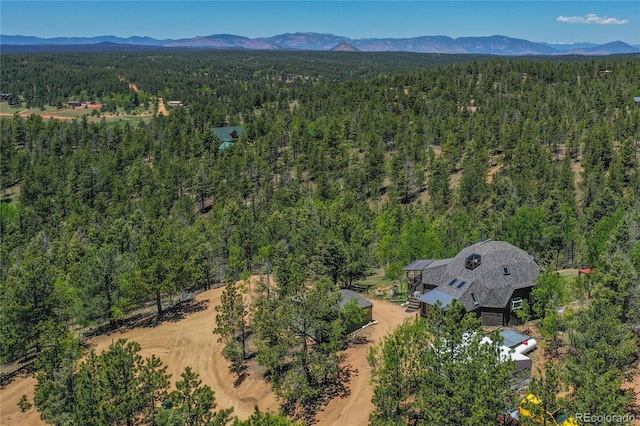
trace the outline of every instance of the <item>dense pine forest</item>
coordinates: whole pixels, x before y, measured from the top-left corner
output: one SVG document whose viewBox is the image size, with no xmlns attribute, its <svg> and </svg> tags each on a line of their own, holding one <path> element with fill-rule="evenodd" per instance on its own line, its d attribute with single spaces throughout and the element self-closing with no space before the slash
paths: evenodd
<svg viewBox="0 0 640 426">
<path fill-rule="evenodd" d="M 52 350 L 68 332 L 114 326 L 142 306 L 153 306 L 160 318 L 170 301 L 184 293 L 236 281 L 251 274 L 273 274 L 279 287 L 275 296 L 261 298 L 252 317 L 258 355 L 280 396 L 295 406 L 317 397 L 313 388 L 339 376 L 340 328 L 335 310 L 337 287 L 349 288 L 378 269 L 390 278 L 401 278 L 402 267 L 416 259 L 451 257 L 481 237 L 507 241 L 529 252 L 546 271 L 580 267 L 597 267 L 601 302 L 590 307 L 589 315 L 577 315 L 574 344 L 590 347 L 583 339 L 599 328 L 589 318 L 609 318 L 604 326 L 618 330 L 620 357 L 575 350 L 573 389 L 589 388 L 590 396 L 610 393 L 612 378 L 593 384 L 590 378 L 614 371 L 625 371 L 637 354 L 629 329 L 640 323 L 640 102 L 640 60 L 637 55 L 594 58 L 509 58 L 441 55 L 273 52 L 165 52 L 157 53 L 49 54 L 2 54 L 0 92 L 9 94 L 8 103 L 30 107 L 62 105 L 72 99 L 104 103 L 104 111 L 124 111 L 141 103 L 180 100 L 184 105 L 134 125 L 92 117 L 66 121 L 16 116 L 0 118 L 0 348 L 2 364 L 41 354 L 57 367 L 76 355 Z M 307 357 L 304 335 L 285 343 L 273 329 L 288 323 L 293 333 L 306 321 L 324 336 L 314 359 Z M 222 148 L 213 128 L 242 125 L 246 130 L 233 146 Z M 304 392 L 293 386 L 283 359 L 296 360 L 307 375 Z M 227 356 L 242 375 L 245 347 L 235 330 Z M 293 311 L 278 304 L 278 300 L 304 300 L 319 307 L 315 312 Z M 371 420 L 385 425 L 402 417 L 397 408 L 394 417 L 380 411 Z M 50 410 L 48 422 L 74 424 Z M 554 298 L 554 283 L 543 284 L 548 300 Z M 589 364 L 594 375 L 587 378 L 576 366 Z M 547 321 L 546 328 L 561 330 L 563 325 Z M 624 393 L 616 403 L 625 406 L 630 396 Z M 114 420 L 129 424 L 135 413 Z M 226 288 L 232 306 L 234 287 Z M 537 316 L 545 318 L 546 309 L 538 307 Z M 78 374 L 90 374 L 85 363 Z M 226 333 L 221 320 L 217 332 Z"/>
</svg>

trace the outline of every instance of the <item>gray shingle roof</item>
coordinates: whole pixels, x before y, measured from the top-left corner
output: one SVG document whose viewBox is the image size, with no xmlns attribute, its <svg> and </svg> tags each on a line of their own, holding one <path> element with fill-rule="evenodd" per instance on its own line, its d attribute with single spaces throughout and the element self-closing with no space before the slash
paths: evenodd
<svg viewBox="0 0 640 426">
<path fill-rule="evenodd" d="M 349 289 L 341 289 L 343 297 L 340 303 L 340 308 L 342 309 L 349 302 L 353 299 L 357 299 L 359 308 L 365 308 L 373 306 L 373 303 L 354 291 Z"/>
<path fill-rule="evenodd" d="M 453 259 L 451 257 L 446 259 L 442 259 L 434 260 L 427 268 L 422 271 L 422 282 L 426 284 L 435 285 L 439 285 L 442 280 L 442 276 L 447 266 Z"/>
<path fill-rule="evenodd" d="M 468 312 L 478 307 L 474 302 L 471 293 L 475 293 L 480 305 L 486 307 L 504 308 L 515 290 L 533 286 L 539 271 L 539 267 L 533 258 L 523 250 L 516 247 L 506 242 L 487 240 L 465 248 L 453 258 L 431 262 L 422 273 L 422 282 L 426 284 L 437 285 L 438 289 L 453 296 L 463 303 Z M 472 270 L 465 267 L 465 259 L 472 254 L 477 254 L 481 256 L 481 264 Z M 508 268 L 508 274 L 504 274 L 504 268 Z"/>
</svg>

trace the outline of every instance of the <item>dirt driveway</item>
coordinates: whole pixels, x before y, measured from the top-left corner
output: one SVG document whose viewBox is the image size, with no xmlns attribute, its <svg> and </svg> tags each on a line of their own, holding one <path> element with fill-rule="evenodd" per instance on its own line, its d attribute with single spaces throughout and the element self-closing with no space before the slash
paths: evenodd
<svg viewBox="0 0 640 426">
<path fill-rule="evenodd" d="M 252 371 L 248 378 L 236 386 L 234 376 L 230 374 L 227 364 L 220 354 L 221 345 L 212 333 L 215 319 L 215 307 L 220 301 L 221 289 L 214 289 L 199 294 L 191 305 L 191 311 L 183 319 L 165 322 L 155 327 L 141 327 L 96 337 L 88 342 L 101 352 L 114 341 L 123 337 L 141 344 L 143 357 L 154 353 L 161 358 L 175 382 L 186 366 L 191 366 L 201 377 L 204 383 L 212 387 L 219 408 L 234 407 L 234 414 L 243 420 L 252 414 L 255 404 L 262 410 L 276 412 L 279 406 L 269 384 Z M 368 423 L 368 416 L 373 408 L 371 401 L 372 389 L 369 384 L 370 368 L 366 361 L 366 353 L 369 345 L 380 340 L 385 334 L 412 314 L 406 313 L 403 307 L 385 301 L 374 301 L 373 318 L 379 323 L 360 331 L 370 342 L 348 349 L 346 363 L 357 372 L 353 374 L 349 385 L 350 395 L 343 399 L 334 400 L 318 414 L 318 425 L 362 425 Z M 0 391 L 0 425 L 44 425 L 34 407 L 25 413 L 21 413 L 16 404 L 24 393 L 32 400 L 35 381 L 32 377 L 19 377 Z"/>
</svg>

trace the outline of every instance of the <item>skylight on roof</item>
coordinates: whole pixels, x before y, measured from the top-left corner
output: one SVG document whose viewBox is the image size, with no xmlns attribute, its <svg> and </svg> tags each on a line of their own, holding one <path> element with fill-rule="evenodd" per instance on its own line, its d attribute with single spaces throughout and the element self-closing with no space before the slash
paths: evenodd
<svg viewBox="0 0 640 426">
<path fill-rule="evenodd" d="M 467 282 L 465 281 L 461 281 L 457 286 L 458 289 L 462 288 Z"/>
<path fill-rule="evenodd" d="M 510 269 L 507 267 L 503 267 L 503 275 L 510 275 Z"/>
<path fill-rule="evenodd" d="M 455 284 L 458 280 L 456 279 L 452 279 L 448 284 L 448 286 L 451 286 Z"/>
<path fill-rule="evenodd" d="M 471 292 L 471 296 L 474 302 L 475 307 L 476 306 L 479 305 L 479 300 L 477 296 L 474 292 Z"/>
<path fill-rule="evenodd" d="M 474 253 L 470 255 L 465 259 L 465 268 L 471 270 L 475 269 L 476 267 L 480 266 L 481 262 L 481 255 Z"/>
</svg>

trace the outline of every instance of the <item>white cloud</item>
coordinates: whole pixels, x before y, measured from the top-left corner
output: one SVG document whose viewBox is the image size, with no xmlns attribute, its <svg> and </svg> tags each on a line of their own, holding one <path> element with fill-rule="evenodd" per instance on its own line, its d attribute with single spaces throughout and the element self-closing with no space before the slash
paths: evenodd
<svg viewBox="0 0 640 426">
<path fill-rule="evenodd" d="M 568 16 L 570 17 L 561 16 L 557 17 L 555 21 L 567 23 L 590 24 L 616 25 L 620 25 L 627 24 L 630 22 L 628 19 L 622 19 L 622 20 L 612 17 L 603 16 L 599 16 L 591 13 L 584 16 Z"/>
</svg>

